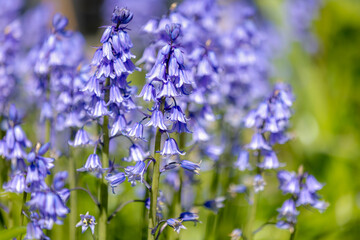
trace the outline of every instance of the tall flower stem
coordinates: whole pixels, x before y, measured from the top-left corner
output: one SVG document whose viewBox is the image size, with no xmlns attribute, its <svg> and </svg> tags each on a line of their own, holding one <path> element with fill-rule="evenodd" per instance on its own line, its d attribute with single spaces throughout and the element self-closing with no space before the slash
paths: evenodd
<svg viewBox="0 0 360 240">
<path fill-rule="evenodd" d="M 100 202 L 101 208 L 100 206 L 99 228 L 99 235 L 98 235 L 100 240 L 105 239 L 107 239 L 107 219 L 108 197 L 108 189 L 107 185 L 104 180 L 104 178 L 101 178 L 100 189 Z M 109 142 L 110 142 L 108 126 L 109 122 L 109 120 L 108 116 L 104 116 L 103 121 L 102 127 L 103 135 L 102 161 L 102 166 L 104 169 L 108 168 L 109 160 Z M 109 90 L 107 89 L 105 93 L 105 102 L 109 102 Z M 111 79 L 107 78 L 105 83 L 105 87 L 108 87 L 110 84 L 110 80 Z"/>
<path fill-rule="evenodd" d="M 69 240 L 75 240 L 76 238 L 76 226 L 75 228 L 77 217 L 77 193 L 76 191 L 72 191 L 70 195 L 70 199 L 71 209 L 69 220 Z M 76 176 L 75 155 L 75 151 L 71 149 L 70 148 L 69 167 L 69 185 L 70 189 L 74 189 L 76 186 Z"/>
<path fill-rule="evenodd" d="M 150 209 L 149 220 L 148 239 L 156 239 L 154 238 L 156 237 L 151 234 L 151 230 L 156 226 L 157 214 L 157 199 L 159 191 L 159 187 L 160 171 L 161 156 L 159 152 L 160 150 L 161 140 L 161 136 L 162 134 L 160 129 L 157 129 L 155 140 L 154 157 L 155 161 L 153 167 L 153 172 L 151 189 L 150 200 Z M 164 112 L 165 99 L 161 99 L 160 102 L 160 112 Z"/>
<path fill-rule="evenodd" d="M 27 200 L 27 192 L 24 191 L 23 196 L 23 200 L 20 213 L 20 226 L 23 226 L 24 224 L 24 215 L 23 213 L 25 204 Z M 20 239 L 22 239 L 22 233 L 19 238 Z"/>
</svg>

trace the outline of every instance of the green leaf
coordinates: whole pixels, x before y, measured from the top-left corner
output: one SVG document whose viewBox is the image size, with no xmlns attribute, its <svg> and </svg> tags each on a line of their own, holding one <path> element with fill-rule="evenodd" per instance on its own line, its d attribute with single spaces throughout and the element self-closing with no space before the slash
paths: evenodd
<svg viewBox="0 0 360 240">
<path fill-rule="evenodd" d="M 22 234 L 26 233 L 26 226 L 22 226 L 18 227 L 15 227 L 13 228 L 0 231 L 0 240 L 8 240 L 17 237 Z"/>
</svg>

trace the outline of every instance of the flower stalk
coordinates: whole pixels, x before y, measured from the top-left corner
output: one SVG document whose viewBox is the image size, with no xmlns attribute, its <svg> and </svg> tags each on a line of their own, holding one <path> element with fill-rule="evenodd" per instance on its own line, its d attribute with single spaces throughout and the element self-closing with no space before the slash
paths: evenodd
<svg viewBox="0 0 360 240">
<path fill-rule="evenodd" d="M 77 192 L 73 191 L 70 195 L 71 213 L 70 211 L 69 222 L 69 240 L 75 240 L 76 238 L 76 229 L 75 227 L 77 219 Z M 70 189 L 72 189 L 76 187 L 76 171 L 74 151 L 69 150 L 71 151 L 71 153 L 69 159 L 69 185 Z"/>
<path fill-rule="evenodd" d="M 153 172 L 151 189 L 150 200 L 150 207 L 149 222 L 148 239 L 155 239 L 155 236 L 152 235 L 151 230 L 156 226 L 157 222 L 157 199 L 159 191 L 160 170 L 161 158 L 160 152 L 161 140 L 162 133 L 160 129 L 158 127 L 155 138 L 154 158 L 155 160 L 153 166 Z M 162 98 L 160 101 L 160 105 L 159 109 L 162 113 L 164 112 L 165 100 Z"/>
<path fill-rule="evenodd" d="M 108 197 L 108 188 L 106 183 L 103 177 L 99 185 L 100 189 L 100 205 L 99 230 L 99 239 L 106 239 L 107 235 L 107 219 Z M 109 144 L 110 140 L 108 126 L 109 120 L 108 116 L 104 116 L 103 121 L 102 127 L 103 135 L 102 161 L 102 165 L 104 169 L 108 169 L 109 159 Z M 109 89 L 106 89 L 105 96 L 105 102 L 109 102 Z M 110 80 L 111 79 L 107 78 L 105 84 L 105 88 L 109 86 L 110 84 Z"/>
</svg>

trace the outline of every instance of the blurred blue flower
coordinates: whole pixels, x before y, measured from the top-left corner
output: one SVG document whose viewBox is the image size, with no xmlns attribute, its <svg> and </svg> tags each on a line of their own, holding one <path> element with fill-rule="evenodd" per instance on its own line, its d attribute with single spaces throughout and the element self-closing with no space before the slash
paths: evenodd
<svg viewBox="0 0 360 240">
<path fill-rule="evenodd" d="M 181 228 L 182 229 L 186 229 L 186 227 L 182 225 L 182 221 L 181 219 L 177 219 L 171 218 L 166 221 L 167 225 L 173 228 L 177 233 L 180 233 Z"/>
<path fill-rule="evenodd" d="M 224 203 L 222 202 L 224 202 L 226 198 L 224 197 L 218 197 L 212 200 L 207 201 L 203 203 L 203 206 L 208 209 L 213 211 L 213 212 L 217 213 L 219 209 L 224 207 Z"/>
</svg>

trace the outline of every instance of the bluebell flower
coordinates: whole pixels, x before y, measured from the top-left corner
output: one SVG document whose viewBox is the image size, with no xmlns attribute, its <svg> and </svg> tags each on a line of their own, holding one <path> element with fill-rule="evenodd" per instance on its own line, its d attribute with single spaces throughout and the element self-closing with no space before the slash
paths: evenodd
<svg viewBox="0 0 360 240">
<path fill-rule="evenodd" d="M 156 101 L 156 90 L 152 84 L 150 83 L 146 83 L 148 84 L 145 84 L 142 90 L 138 96 L 139 97 L 143 97 L 144 101 Z"/>
<path fill-rule="evenodd" d="M 124 101 L 124 95 L 123 97 L 118 87 L 114 85 L 113 84 L 110 88 L 110 91 L 109 102 L 118 103 L 120 104 L 121 103 Z"/>
<path fill-rule="evenodd" d="M 30 192 L 36 190 L 43 190 L 47 188 L 47 186 L 44 180 L 45 176 L 42 175 L 39 170 L 37 166 L 33 164 L 32 164 L 28 167 L 27 172 L 25 184 L 30 187 L 26 190 Z"/>
<path fill-rule="evenodd" d="M 186 227 L 182 225 L 182 221 L 181 219 L 177 219 L 171 218 L 166 221 L 167 225 L 173 228 L 177 233 L 180 233 L 181 228 L 182 229 L 186 229 Z"/>
<path fill-rule="evenodd" d="M 39 145 L 41 144 L 37 144 L 36 149 L 29 153 L 27 159 L 30 164 L 27 169 L 26 182 L 26 184 L 28 187 L 27 191 L 42 190 L 46 188 L 45 179 L 46 176 L 50 174 L 50 168 L 51 170 L 54 166 L 54 159 L 52 158 L 42 156 L 47 152 L 49 148 L 49 144 L 45 144 L 42 146 Z"/>
<path fill-rule="evenodd" d="M 213 211 L 213 212 L 217 213 L 219 209 L 224 207 L 224 203 L 222 202 L 224 202 L 226 198 L 224 197 L 218 197 L 212 200 L 207 201 L 203 203 L 203 206 L 208 209 Z"/>
<path fill-rule="evenodd" d="M 250 164 L 249 161 L 249 153 L 247 151 L 241 150 L 243 151 L 240 151 L 239 155 L 236 162 L 235 162 L 234 166 L 240 170 L 241 171 L 243 171 L 247 169 L 251 170 L 252 169 Z"/>
<path fill-rule="evenodd" d="M 237 195 L 235 194 L 244 193 L 247 191 L 247 187 L 246 186 L 241 184 L 237 185 L 231 184 L 233 185 L 230 185 L 229 189 L 229 193 L 234 197 Z"/>
<path fill-rule="evenodd" d="M 194 123 L 193 128 L 193 132 L 192 136 L 194 141 L 199 142 L 205 142 L 209 140 L 210 140 L 211 137 L 210 136 L 202 126 L 198 123 Z"/>
<path fill-rule="evenodd" d="M 58 172 L 54 177 L 53 184 L 53 188 L 55 191 L 59 191 L 64 188 L 65 184 L 65 181 L 68 177 L 68 172 L 66 171 L 61 171 L 63 172 Z"/>
<path fill-rule="evenodd" d="M 197 213 L 187 212 L 182 212 L 179 217 L 179 219 L 180 219 L 184 222 L 189 221 L 196 222 L 200 221 L 197 219 L 199 219 L 199 215 Z"/>
<path fill-rule="evenodd" d="M 92 234 L 94 234 L 95 226 L 97 224 L 95 220 L 95 217 L 91 215 L 90 216 L 88 211 L 85 215 L 81 214 L 80 215 L 81 220 L 76 224 L 76 228 L 77 227 L 81 226 L 82 228 L 82 233 L 83 233 L 90 227 Z"/>
<path fill-rule="evenodd" d="M 82 128 L 78 130 L 75 136 L 74 141 L 69 141 L 68 143 L 72 146 L 74 147 L 81 146 L 89 144 L 93 143 L 92 142 L 89 137 L 86 131 Z"/>
<path fill-rule="evenodd" d="M 284 144 L 288 141 L 290 140 L 290 136 L 285 133 L 281 131 L 276 133 L 271 133 L 269 139 L 270 144 L 273 145 L 278 144 L 276 143 L 280 144 Z"/>
<path fill-rule="evenodd" d="M 37 191 L 32 193 L 31 196 L 31 200 L 26 203 L 30 208 L 31 211 L 35 211 L 35 210 L 39 211 L 40 217 L 46 219 L 50 219 L 54 221 L 55 222 L 59 222 L 59 217 L 61 218 L 65 218 L 66 216 L 70 211 L 66 206 L 65 204 L 58 194 L 50 190 L 47 190 L 43 191 Z"/>
<path fill-rule="evenodd" d="M 92 94 L 94 94 L 98 97 L 102 96 L 101 95 L 101 93 L 99 79 L 98 80 L 95 76 L 91 77 L 83 89 L 80 90 L 85 91 L 87 91 Z"/>
<path fill-rule="evenodd" d="M 180 167 L 180 163 L 176 162 L 171 162 L 163 166 L 160 170 L 161 173 L 167 171 L 177 168 L 179 165 Z M 168 179 L 168 174 L 167 177 L 166 179 Z"/>
<path fill-rule="evenodd" d="M 188 122 L 187 121 L 186 117 L 185 119 L 185 114 L 184 114 L 179 106 L 176 106 L 172 107 L 169 113 L 169 119 L 172 121 L 178 121 L 184 123 Z"/>
<path fill-rule="evenodd" d="M 20 21 L 16 19 L 16 15 L 9 21 L 2 22 L 6 19 L 9 20 L 11 19 L 7 19 L 8 13 L 4 7 L 4 11 L 1 17 L 0 25 L 3 30 L 0 34 L 0 107 L 1 111 L 0 115 L 3 115 L 4 110 L 7 104 L 12 96 L 15 92 L 17 80 L 16 80 L 19 76 L 20 78 L 17 64 L 20 53 L 20 41 L 22 34 L 21 28 Z"/>
<path fill-rule="evenodd" d="M 132 19 L 133 14 L 128 9 L 124 8 L 115 7 L 112 16 L 112 25 L 106 26 L 100 41 L 102 45 L 96 50 L 92 62 L 92 64 L 96 69 L 92 77 L 89 78 L 84 90 L 90 95 L 91 101 L 87 106 L 88 114 L 93 118 L 100 118 L 105 116 L 109 116 L 110 137 L 116 137 L 121 134 L 126 135 L 128 131 L 128 122 L 127 117 L 133 115 L 128 113 L 138 108 L 132 99 L 134 91 L 129 85 L 127 78 L 133 71 L 138 70 L 132 62 L 131 59 L 135 57 L 130 51 L 133 46 L 125 24 L 128 24 Z M 105 99 L 107 95 L 110 99 Z"/>
<path fill-rule="evenodd" d="M 93 116 L 91 117 L 99 118 L 97 117 L 102 117 L 109 114 L 109 112 L 106 106 L 106 104 L 104 100 L 100 99 L 96 102 L 96 103 L 93 110 L 91 114 Z"/>
<path fill-rule="evenodd" d="M 119 172 L 119 173 L 112 174 L 108 174 L 105 178 L 109 183 L 112 189 L 112 191 L 115 195 L 114 187 L 115 188 L 126 180 L 125 174 L 123 172 Z"/>
<path fill-rule="evenodd" d="M 238 229 L 234 229 L 229 236 L 231 237 L 231 240 L 240 240 L 242 236 L 242 232 L 241 229 L 240 229 L 236 228 Z"/>
<path fill-rule="evenodd" d="M 262 134 L 260 133 L 255 133 L 252 138 L 251 142 L 247 145 L 245 146 L 249 149 L 256 150 L 271 150 L 271 148 L 264 138 Z"/>
<path fill-rule="evenodd" d="M 60 189 L 54 189 L 55 191 L 64 203 L 65 203 L 69 200 L 70 196 L 70 190 L 66 188 L 62 188 Z"/>
<path fill-rule="evenodd" d="M 171 133 L 175 132 L 180 133 L 192 133 L 188 128 L 186 123 L 184 123 L 177 121 L 178 122 L 174 122 L 172 126 L 171 130 L 168 131 Z"/>
<path fill-rule="evenodd" d="M 159 110 L 155 109 L 152 113 L 150 121 L 145 124 L 145 126 L 149 126 L 158 127 L 162 130 L 167 130 L 167 128 L 164 122 L 164 118 L 163 113 Z"/>
<path fill-rule="evenodd" d="M 320 213 L 324 212 L 328 207 L 329 205 L 330 204 L 324 201 L 316 200 L 315 203 L 314 202 L 311 206 L 314 208 L 318 209 Z"/>
<path fill-rule="evenodd" d="M 112 17 L 111 19 L 113 23 L 114 23 L 118 26 L 121 24 L 125 24 L 129 23 L 132 19 L 133 17 L 133 13 L 131 12 L 126 8 L 120 8 L 116 6 L 113 12 Z"/>
<path fill-rule="evenodd" d="M 294 172 L 280 171 L 279 171 L 277 175 L 278 178 L 280 183 L 279 187 L 283 192 L 283 193 L 299 194 L 300 190 L 300 185 L 299 180 Z"/>
<path fill-rule="evenodd" d="M 54 30 L 60 32 L 64 31 L 64 29 L 68 24 L 68 19 L 63 16 L 59 13 L 56 13 L 53 18 L 52 25 L 53 23 Z"/>
<path fill-rule="evenodd" d="M 142 161 L 150 154 L 147 152 L 145 153 L 142 148 L 138 145 L 134 144 L 132 144 L 129 149 L 129 157 L 125 158 L 124 157 L 124 161 L 130 162 L 133 161 Z"/>
<path fill-rule="evenodd" d="M 4 138 L 5 143 L 2 147 L 2 153 L 6 159 L 25 159 L 27 155 L 24 148 L 31 147 L 31 142 L 27 139 L 26 135 L 20 126 L 21 122 L 21 118 L 14 104 L 12 104 L 9 109 L 9 115 L 7 123 L 8 127 Z M 16 166 L 13 167 L 16 168 Z"/>
<path fill-rule="evenodd" d="M 125 175 L 127 176 L 128 180 L 128 182 L 130 182 L 132 186 L 136 186 L 136 181 L 139 181 L 140 183 L 144 183 L 148 188 L 149 186 L 144 179 L 144 175 L 146 171 L 147 168 L 145 162 L 141 161 L 139 161 L 134 165 L 136 166 L 129 166 L 125 168 Z"/>
<path fill-rule="evenodd" d="M 83 79 L 88 72 L 89 68 L 79 66 L 84 57 L 83 47 L 84 43 L 83 37 L 78 33 L 65 30 L 69 20 L 60 14 L 56 14 L 53 18 L 53 29 L 40 46 L 32 50 L 35 52 L 33 67 L 34 75 L 37 87 L 33 94 L 43 103 L 41 110 L 41 121 L 48 119 L 52 119 L 51 123 L 54 130 L 61 131 L 68 127 L 80 127 L 86 118 L 86 113 L 83 107 L 87 101 L 80 89 L 84 88 L 85 82 Z"/>
<path fill-rule="evenodd" d="M 24 238 L 25 239 L 30 239 L 28 240 L 37 239 L 42 239 L 46 240 L 51 239 L 45 235 L 39 223 L 38 219 L 35 219 L 32 217 L 30 222 L 28 223 L 27 228 L 26 234 Z"/>
<path fill-rule="evenodd" d="M 281 166 L 274 151 L 265 151 L 264 155 L 263 160 L 262 162 L 258 164 L 258 168 L 259 167 L 263 169 L 276 169 L 280 167 Z"/>
<path fill-rule="evenodd" d="M 263 191 L 266 184 L 266 183 L 263 178 L 262 175 L 258 174 L 256 176 L 255 174 L 253 181 L 253 185 L 255 193 L 260 192 L 258 191 Z"/>
<path fill-rule="evenodd" d="M 317 191 L 322 189 L 323 188 L 323 184 L 320 184 L 313 175 L 307 175 L 306 177 L 306 181 L 305 183 L 307 188 L 309 192 L 314 193 Z"/>
<path fill-rule="evenodd" d="M 100 173 L 103 171 L 102 164 L 98 155 L 94 153 L 95 154 L 90 154 L 85 164 L 82 168 L 78 169 L 77 170 L 77 171 L 82 172 L 93 172 Z"/>
<path fill-rule="evenodd" d="M 159 99 L 163 97 L 168 97 L 168 98 L 172 97 L 176 97 L 180 95 L 179 93 L 172 82 L 170 81 L 163 83 L 162 87 L 157 97 Z"/>
<path fill-rule="evenodd" d="M 140 123 L 135 123 L 131 129 L 128 133 L 128 136 L 136 138 L 143 139 L 144 141 L 143 130 L 144 132 L 143 125 L 139 122 Z"/>
<path fill-rule="evenodd" d="M 201 174 L 200 173 L 200 164 L 202 163 L 194 163 L 190 161 L 186 160 L 182 160 L 180 163 L 180 166 L 184 169 L 188 171 L 197 175 Z"/>
<path fill-rule="evenodd" d="M 165 142 L 163 148 L 162 152 L 161 150 L 160 153 L 162 155 L 176 155 L 180 154 L 181 155 L 185 155 L 185 152 L 179 150 L 178 146 L 176 142 L 173 138 L 168 138 Z"/>
<path fill-rule="evenodd" d="M 304 187 L 300 190 L 296 204 L 297 206 L 304 205 L 311 205 L 315 203 L 317 199 L 317 198 L 315 194 L 310 192 L 307 188 L 308 187 Z"/>
<path fill-rule="evenodd" d="M 26 184 L 25 183 L 25 174 L 22 172 L 19 171 L 14 173 L 10 176 L 10 180 L 6 183 L 3 184 L 3 188 L 5 191 L 19 193 L 23 193 L 25 189 Z"/>
<path fill-rule="evenodd" d="M 297 176 L 294 172 L 280 171 L 278 173 L 278 177 L 280 184 L 279 188 L 285 193 L 291 193 L 296 200 L 296 206 L 307 205 L 311 206 L 317 209 L 321 212 L 325 210 L 329 205 L 324 201 L 318 200 L 321 198 L 317 193 L 318 190 L 322 189 L 323 185 L 318 182 L 313 176 L 306 173 L 302 173 L 302 168 L 299 169 L 299 173 Z"/>
<path fill-rule="evenodd" d="M 128 124 L 124 116 L 125 115 L 117 115 L 112 125 L 110 133 L 110 136 L 114 136 L 119 133 L 123 133 L 122 132 L 127 130 L 128 126 Z"/>
<path fill-rule="evenodd" d="M 295 203 L 294 200 L 290 199 L 288 199 L 283 203 L 282 207 L 277 210 L 279 212 L 278 219 L 280 219 L 285 218 L 287 222 L 295 223 L 298 215 L 299 213 L 296 209 Z"/>
</svg>

